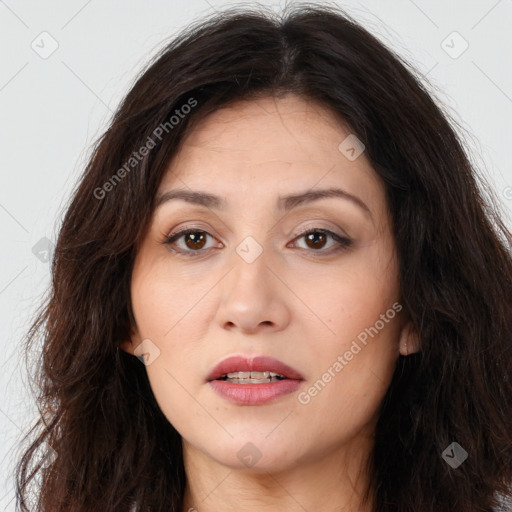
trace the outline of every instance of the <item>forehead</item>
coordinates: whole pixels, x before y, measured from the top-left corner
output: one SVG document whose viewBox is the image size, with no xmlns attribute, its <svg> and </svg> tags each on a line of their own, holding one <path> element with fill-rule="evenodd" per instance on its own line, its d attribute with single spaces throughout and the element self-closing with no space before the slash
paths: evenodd
<svg viewBox="0 0 512 512">
<path fill-rule="evenodd" d="M 349 136 L 354 137 L 343 121 L 322 104 L 293 95 L 280 98 L 270 97 L 235 102 L 214 112 L 199 121 L 183 142 L 161 183 L 160 192 L 179 187 L 208 190 L 215 194 L 234 197 L 247 196 L 263 197 L 310 189 L 340 186 L 377 207 L 384 201 L 384 188 L 382 182 L 371 166 L 364 153 L 352 160 L 339 147 Z"/>
</svg>

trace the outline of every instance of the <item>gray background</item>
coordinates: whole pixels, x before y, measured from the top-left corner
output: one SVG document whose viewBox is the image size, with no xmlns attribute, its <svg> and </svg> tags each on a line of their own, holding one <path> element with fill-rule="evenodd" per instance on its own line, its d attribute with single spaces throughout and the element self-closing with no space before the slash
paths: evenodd
<svg viewBox="0 0 512 512">
<path fill-rule="evenodd" d="M 140 68 L 167 40 L 200 15 L 240 2 L 207 0 L 139 1 L 89 0 L 52 2 L 0 0 L 0 34 L 1 56 L 0 91 L 1 125 L 0 224 L 2 235 L 0 275 L 0 345 L 5 356 L 0 368 L 0 510 L 14 511 L 12 468 L 20 452 L 18 444 L 36 412 L 20 350 L 21 340 L 50 281 L 48 260 L 69 195 L 88 156 L 90 145 L 100 134 Z M 362 0 L 337 2 L 385 43 L 410 62 L 430 81 L 444 107 L 471 136 L 466 138 L 472 157 L 492 185 L 509 225 L 512 214 L 512 173 L 507 155 L 511 141 L 512 90 L 511 53 L 512 0 L 402 0 L 378 1 Z M 285 2 L 259 2 L 279 9 Z"/>
</svg>

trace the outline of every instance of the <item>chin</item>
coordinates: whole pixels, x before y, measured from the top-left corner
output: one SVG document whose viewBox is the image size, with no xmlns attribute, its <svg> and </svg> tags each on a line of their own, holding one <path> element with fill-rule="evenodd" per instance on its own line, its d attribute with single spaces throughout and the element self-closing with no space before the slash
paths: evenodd
<svg viewBox="0 0 512 512">
<path fill-rule="evenodd" d="M 286 470 L 297 466 L 297 459 L 301 454 L 294 453 L 293 446 L 287 446 L 284 439 L 278 437 L 277 435 L 275 439 L 265 438 L 266 434 L 258 436 L 244 435 L 246 436 L 236 436 L 223 447 L 218 446 L 220 448 L 210 455 L 220 463 L 235 470 L 245 470 L 256 473 L 277 472 Z M 300 443 L 294 447 L 301 446 Z"/>
</svg>

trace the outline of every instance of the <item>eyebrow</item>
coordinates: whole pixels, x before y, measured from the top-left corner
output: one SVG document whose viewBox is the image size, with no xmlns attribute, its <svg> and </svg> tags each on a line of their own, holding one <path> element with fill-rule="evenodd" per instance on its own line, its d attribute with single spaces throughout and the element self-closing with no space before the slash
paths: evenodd
<svg viewBox="0 0 512 512">
<path fill-rule="evenodd" d="M 339 198 L 347 200 L 358 206 L 372 219 L 372 216 L 368 206 L 359 198 L 339 188 L 328 188 L 308 191 L 284 196 L 278 196 L 277 208 L 281 211 L 287 212 L 301 205 L 327 198 Z M 210 209 L 223 210 L 226 208 L 227 204 L 226 200 L 218 196 L 205 192 L 180 189 L 165 192 L 157 198 L 155 209 L 172 200 L 182 200 L 187 202 L 204 206 Z"/>
</svg>

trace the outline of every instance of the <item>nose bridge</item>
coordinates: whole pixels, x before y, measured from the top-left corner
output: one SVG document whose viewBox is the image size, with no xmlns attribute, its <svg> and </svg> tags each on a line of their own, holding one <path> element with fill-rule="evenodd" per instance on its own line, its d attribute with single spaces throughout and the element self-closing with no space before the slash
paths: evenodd
<svg viewBox="0 0 512 512">
<path fill-rule="evenodd" d="M 271 250 L 258 241 L 252 235 L 248 235 L 234 248 L 229 264 L 232 270 L 223 285 L 221 304 L 219 304 L 219 320 L 222 325 L 236 326 L 247 332 L 255 330 L 259 325 L 271 323 L 276 327 L 282 328 L 287 321 L 288 315 L 282 292 L 279 288 L 280 284 L 271 271 Z"/>
<path fill-rule="evenodd" d="M 269 248 L 267 243 L 264 247 L 264 240 L 260 243 L 254 236 L 248 235 L 236 246 L 231 259 L 232 265 L 234 266 L 232 279 L 234 287 L 243 289 L 250 288 L 251 295 L 265 293 L 269 284 L 269 271 L 267 267 L 269 258 Z"/>
</svg>

